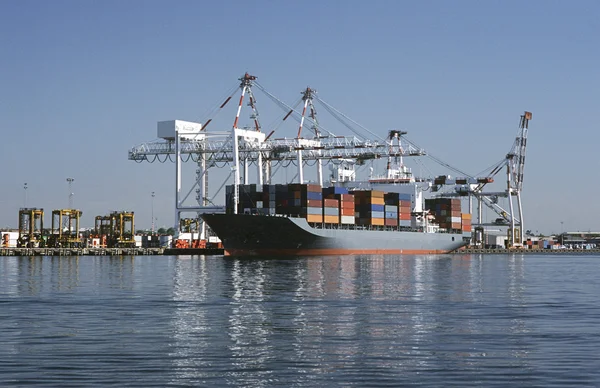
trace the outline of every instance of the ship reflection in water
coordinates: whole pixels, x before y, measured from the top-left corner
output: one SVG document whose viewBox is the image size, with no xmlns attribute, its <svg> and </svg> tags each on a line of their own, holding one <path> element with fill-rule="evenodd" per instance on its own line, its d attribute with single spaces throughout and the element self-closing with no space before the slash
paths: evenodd
<svg viewBox="0 0 600 388">
<path fill-rule="evenodd" d="M 51 258 L 3 258 L 0 264 L 0 330 L 5 333 L 0 351 L 0 385 L 24 385 L 53 380 L 58 386 L 74 380 L 81 384 L 116 385 L 134 382 L 139 385 L 252 386 L 407 385 L 411 384 L 476 386 L 517 385 L 561 386 L 572 381 L 593 385 L 600 383 L 596 374 L 598 337 L 595 333 L 598 315 L 598 268 L 589 257 L 570 257 L 578 266 L 565 273 L 563 269 L 564 257 L 457 255 L 407 256 L 338 256 L 279 259 L 205 257 Z"/>
</svg>

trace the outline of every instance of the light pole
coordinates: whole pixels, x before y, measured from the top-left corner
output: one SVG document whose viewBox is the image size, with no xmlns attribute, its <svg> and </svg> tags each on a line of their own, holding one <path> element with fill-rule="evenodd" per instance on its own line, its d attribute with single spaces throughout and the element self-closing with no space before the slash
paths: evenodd
<svg viewBox="0 0 600 388">
<path fill-rule="evenodd" d="M 27 208 L 27 194 L 28 184 L 26 183 L 24 183 L 24 208 Z"/>
<path fill-rule="evenodd" d="M 154 201 L 155 193 L 154 191 L 150 193 L 152 198 L 151 201 L 151 214 L 152 220 L 151 227 L 152 235 L 154 235 L 155 220 L 154 217 Z"/>
<path fill-rule="evenodd" d="M 563 224 L 565 222 L 561 221 L 560 224 L 561 222 L 561 245 L 564 245 L 564 239 Z"/>
<path fill-rule="evenodd" d="M 69 190 L 69 209 L 73 209 L 73 198 L 74 194 L 72 190 L 72 184 L 74 180 L 74 178 L 67 177 L 66 180 L 68 182 Z"/>
</svg>

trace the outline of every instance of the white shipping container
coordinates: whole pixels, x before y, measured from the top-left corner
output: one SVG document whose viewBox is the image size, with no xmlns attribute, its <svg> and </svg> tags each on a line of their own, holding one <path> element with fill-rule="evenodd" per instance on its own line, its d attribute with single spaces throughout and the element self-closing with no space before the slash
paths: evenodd
<svg viewBox="0 0 600 388">
<path fill-rule="evenodd" d="M 340 218 L 341 225 L 342 224 L 355 224 L 355 217 L 351 216 L 343 216 L 343 214 Z"/>
<path fill-rule="evenodd" d="M 218 243 L 222 241 L 216 236 L 209 236 L 208 238 L 208 242 L 211 243 Z"/>
</svg>

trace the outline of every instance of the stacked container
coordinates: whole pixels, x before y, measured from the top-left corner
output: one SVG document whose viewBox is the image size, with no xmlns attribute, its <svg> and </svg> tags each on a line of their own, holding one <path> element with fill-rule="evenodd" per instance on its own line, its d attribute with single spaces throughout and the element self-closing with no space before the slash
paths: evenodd
<svg viewBox="0 0 600 388">
<path fill-rule="evenodd" d="M 399 227 L 411 227 L 411 194 L 399 194 Z"/>
<path fill-rule="evenodd" d="M 323 222 L 327 224 L 339 224 L 340 222 L 339 199 L 334 199 L 324 198 L 323 201 Z"/>
<path fill-rule="evenodd" d="M 287 211 L 288 207 L 292 205 L 289 204 L 290 200 L 288 186 L 287 184 L 275 184 L 275 202 L 276 214 L 288 214 Z"/>
<path fill-rule="evenodd" d="M 440 227 L 449 230 L 462 230 L 461 204 L 460 199 L 450 198 L 436 198 L 434 199 L 428 199 L 425 203 L 427 208 L 434 214 L 436 222 L 438 223 Z"/>
<path fill-rule="evenodd" d="M 257 208 L 259 214 L 268 215 L 276 215 L 276 185 L 263 185 L 262 188 L 263 191 L 262 196 L 262 206 Z"/>
<path fill-rule="evenodd" d="M 333 205 L 333 202 L 327 202 L 327 200 L 336 200 L 338 208 L 337 215 L 338 213 L 338 219 L 335 223 L 348 224 L 355 224 L 354 213 L 354 197 L 348 193 L 348 189 L 341 187 L 328 187 L 322 189 L 324 200 L 324 217 L 328 216 L 325 212 L 334 213 L 330 210 L 325 210 L 325 205 L 328 203 Z M 328 222 L 326 218 L 324 222 Z"/>
<path fill-rule="evenodd" d="M 262 185 L 251 184 L 247 185 L 239 185 L 239 202 L 237 212 L 243 214 L 245 213 L 250 214 L 256 214 L 258 208 L 263 208 L 263 189 Z M 226 211 L 229 215 L 234 213 L 234 185 L 230 185 L 226 187 Z"/>
<path fill-rule="evenodd" d="M 462 225 L 462 229 L 463 233 L 471 233 L 472 229 L 472 215 L 468 213 L 462 213 L 461 216 Z"/>
<path fill-rule="evenodd" d="M 392 226 L 397 227 L 399 219 L 399 193 L 384 193 L 385 212 L 384 216 L 385 220 L 385 226 Z"/>
<path fill-rule="evenodd" d="M 355 220 L 358 225 L 385 225 L 385 213 L 384 192 L 375 190 L 369 191 L 353 191 L 355 202 Z"/>
<path fill-rule="evenodd" d="M 290 215 L 300 216 L 306 218 L 308 222 L 323 223 L 323 198 L 320 185 L 310 184 L 288 184 L 288 191 L 289 195 L 288 204 L 288 208 L 290 211 Z M 289 206 L 289 201 L 293 201 L 293 205 Z"/>
<path fill-rule="evenodd" d="M 340 223 L 347 225 L 351 225 L 356 223 L 355 218 L 355 204 L 354 206 L 355 200 L 352 194 L 336 194 L 336 196 L 339 201 Z"/>
</svg>

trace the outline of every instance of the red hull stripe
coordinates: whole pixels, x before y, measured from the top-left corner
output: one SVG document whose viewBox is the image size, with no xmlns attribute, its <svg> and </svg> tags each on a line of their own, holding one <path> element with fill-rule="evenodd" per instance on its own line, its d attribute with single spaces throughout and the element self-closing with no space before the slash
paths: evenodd
<svg viewBox="0 0 600 388">
<path fill-rule="evenodd" d="M 352 255 L 363 254 L 367 255 L 382 254 L 442 254 L 450 252 L 446 250 L 407 249 L 259 249 L 255 250 L 247 249 L 225 249 L 225 256 L 265 256 L 274 255 L 297 256 L 305 256 L 338 255 Z"/>
</svg>

